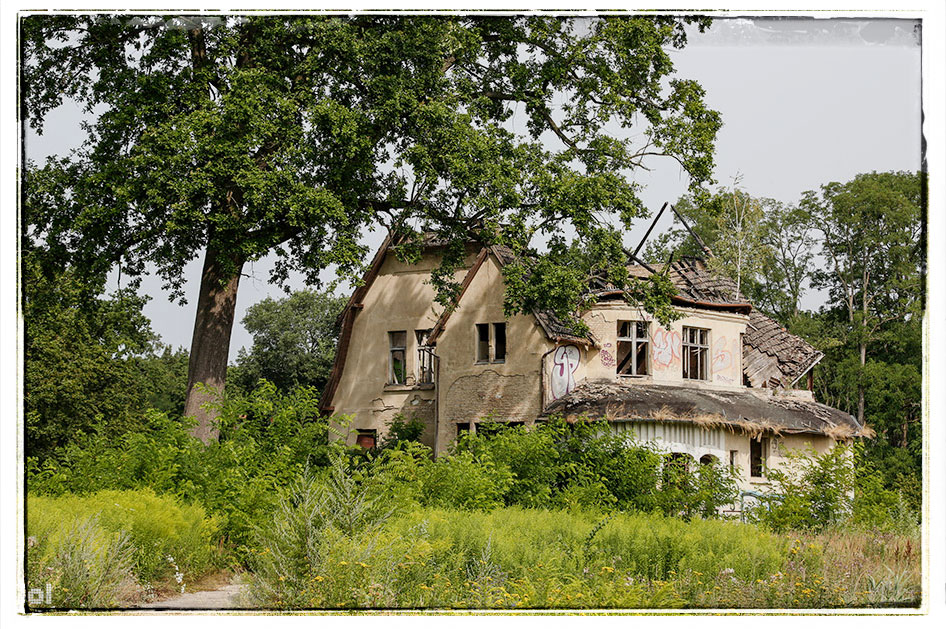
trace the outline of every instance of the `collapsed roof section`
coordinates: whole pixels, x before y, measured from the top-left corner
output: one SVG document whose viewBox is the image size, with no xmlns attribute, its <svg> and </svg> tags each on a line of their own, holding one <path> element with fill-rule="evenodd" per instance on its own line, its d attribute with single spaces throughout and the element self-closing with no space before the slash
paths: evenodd
<svg viewBox="0 0 946 629">
<path fill-rule="evenodd" d="M 743 343 L 743 371 L 746 378 L 753 387 L 769 386 L 776 383 L 781 387 L 790 388 L 823 357 L 822 353 L 801 338 L 790 333 L 776 322 L 754 308 L 749 313 L 749 319 Z M 671 264 L 671 276 L 678 289 L 698 300 L 725 302 L 747 301 L 731 279 L 713 273 L 700 258 L 683 258 Z"/>
<path fill-rule="evenodd" d="M 873 436 L 871 429 L 859 425 L 852 415 L 813 401 L 775 393 L 763 394 L 749 390 L 736 391 L 703 389 L 694 387 L 639 383 L 629 384 L 603 382 L 581 384 L 574 391 L 550 404 L 542 416 L 562 415 L 567 421 L 574 421 L 584 416 L 612 421 L 650 421 L 695 423 L 709 429 L 720 427 L 756 436 L 766 433 L 777 434 L 813 434 L 826 435 L 839 440 Z"/>
</svg>

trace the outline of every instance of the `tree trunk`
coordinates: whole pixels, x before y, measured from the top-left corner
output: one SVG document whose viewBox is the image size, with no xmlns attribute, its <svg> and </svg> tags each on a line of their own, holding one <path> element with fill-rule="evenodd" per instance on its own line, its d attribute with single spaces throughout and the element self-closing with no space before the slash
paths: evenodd
<svg viewBox="0 0 946 629">
<path fill-rule="evenodd" d="M 190 433 L 206 444 L 216 439 L 219 433 L 214 423 L 218 415 L 217 411 L 201 407 L 224 393 L 231 333 L 234 319 L 238 285 L 243 262 L 238 258 L 216 250 L 212 245 L 208 245 L 202 273 L 188 369 L 188 381 L 184 415 L 196 417 L 198 424 Z M 196 383 L 203 383 L 209 390 L 202 391 L 195 388 Z"/>
</svg>

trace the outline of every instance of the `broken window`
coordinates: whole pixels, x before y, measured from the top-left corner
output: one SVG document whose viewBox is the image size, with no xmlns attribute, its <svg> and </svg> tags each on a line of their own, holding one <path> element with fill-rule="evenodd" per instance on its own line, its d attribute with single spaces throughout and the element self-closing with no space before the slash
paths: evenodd
<svg viewBox="0 0 946 629">
<path fill-rule="evenodd" d="M 406 331 L 394 331 L 389 333 L 389 367 L 388 384 L 406 384 Z"/>
<path fill-rule="evenodd" d="M 699 462 L 701 466 L 709 465 L 713 465 L 718 461 L 717 457 L 711 454 L 705 454 L 700 458 Z"/>
<path fill-rule="evenodd" d="M 417 343 L 417 382 L 420 384 L 428 384 L 433 383 L 433 354 L 431 348 L 427 347 L 427 341 L 432 329 L 425 329 L 423 330 L 415 330 L 415 334 Z"/>
<path fill-rule="evenodd" d="M 494 351 L 493 362 L 504 362 L 506 354 L 506 323 L 493 323 L 494 339 Z"/>
<path fill-rule="evenodd" d="M 618 321 L 617 350 L 617 374 L 624 376 L 639 376 L 648 374 L 649 338 L 648 322 L 640 321 Z"/>
<path fill-rule="evenodd" d="M 476 362 L 481 363 L 489 362 L 489 324 L 476 324 Z"/>
<path fill-rule="evenodd" d="M 765 464 L 768 451 L 769 441 L 768 437 L 760 437 L 762 438 L 750 440 L 750 477 L 760 478 L 764 477 Z"/>
<path fill-rule="evenodd" d="M 471 433 L 471 423 L 467 422 L 462 423 L 456 423 L 457 433 L 457 437 L 464 433 Z"/>
<path fill-rule="evenodd" d="M 506 353 L 506 323 L 494 323 L 492 324 L 482 323 L 475 325 L 476 343 L 476 363 L 482 363 L 495 362 L 500 363 L 505 361 Z"/>
<path fill-rule="evenodd" d="M 682 349 L 683 361 L 683 378 L 687 379 L 708 380 L 708 361 L 709 345 L 708 340 L 709 330 L 697 328 L 683 327 Z"/>
<path fill-rule="evenodd" d="M 365 449 L 371 449 L 375 448 L 377 439 L 377 431 L 374 429 L 359 429 L 357 432 L 356 441 L 356 445 Z"/>
</svg>

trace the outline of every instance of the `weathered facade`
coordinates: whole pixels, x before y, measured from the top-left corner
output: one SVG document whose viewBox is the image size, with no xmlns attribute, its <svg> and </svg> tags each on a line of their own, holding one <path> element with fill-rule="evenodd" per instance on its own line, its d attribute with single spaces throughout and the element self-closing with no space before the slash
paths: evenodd
<svg viewBox="0 0 946 629">
<path fill-rule="evenodd" d="M 424 422 L 423 442 L 442 453 L 462 430 L 476 430 L 476 423 L 485 420 L 532 424 L 554 414 L 607 420 L 610 427 L 697 462 L 713 459 L 737 467 L 746 491 L 765 484 L 765 466 L 778 467 L 789 450 L 810 447 L 819 452 L 868 432 L 849 415 L 815 402 L 809 390 L 794 389 L 820 358 L 822 354 L 751 307 L 728 279 L 713 276 L 699 259 L 684 259 L 666 268 L 628 266 L 633 275 L 667 272 L 679 290 L 673 301 L 682 317 L 665 328 L 639 308 L 628 305 L 620 291 L 597 286 L 598 303 L 583 315 L 590 331 L 586 337 L 576 336 L 553 315 L 541 312 L 504 318 L 502 266 L 513 254 L 502 247 L 469 245 L 465 265 L 455 278 L 463 287 L 455 307 L 448 312 L 437 306 L 428 276 L 439 260 L 439 249 L 429 245 L 419 263 L 408 266 L 393 257 L 390 237 L 378 252 L 370 270 L 342 313 L 342 331 L 336 361 L 322 404 L 324 412 L 351 417 L 349 443 L 374 444 L 397 414 Z"/>
</svg>

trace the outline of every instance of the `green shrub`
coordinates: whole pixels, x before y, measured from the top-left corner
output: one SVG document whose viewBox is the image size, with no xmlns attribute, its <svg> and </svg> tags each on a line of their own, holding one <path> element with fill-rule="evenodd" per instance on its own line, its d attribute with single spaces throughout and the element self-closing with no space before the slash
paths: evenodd
<svg viewBox="0 0 946 629">
<path fill-rule="evenodd" d="M 110 440 L 93 433 L 78 436 L 66 447 L 45 460 L 29 459 L 27 463 L 27 484 L 30 494 L 55 496 L 67 493 L 83 494 L 103 490 L 153 489 L 157 494 L 173 494 L 190 503 L 198 502 L 217 518 L 221 535 L 237 561 L 244 560 L 253 529 L 264 522 L 275 506 L 276 489 L 287 485 L 309 468 L 326 466 L 330 452 L 344 447 L 328 442 L 328 423 L 319 416 L 315 390 L 300 387 L 287 394 L 281 393 L 270 383 L 264 381 L 249 395 L 238 393 L 217 402 L 219 410 L 220 440 L 206 446 L 189 434 L 193 422 L 185 418 L 173 418 L 154 410 L 143 413 L 142 430 Z"/>
<path fill-rule="evenodd" d="M 751 519 L 774 531 L 801 530 L 819 530 L 839 524 L 850 517 L 855 483 L 855 468 L 853 452 L 846 446 L 839 444 L 823 454 L 818 454 L 812 449 L 791 451 L 787 453 L 785 462 L 779 470 L 770 469 L 765 472 L 772 483 L 772 497 L 767 500 L 764 507 L 755 509 L 750 515 Z"/>
<path fill-rule="evenodd" d="M 425 425 L 422 421 L 413 416 L 409 421 L 403 414 L 398 414 L 388 423 L 386 434 L 382 440 L 380 446 L 382 449 L 386 449 L 396 447 L 399 443 L 408 442 L 419 442 L 420 438 L 424 431 Z"/>
<path fill-rule="evenodd" d="M 142 583 L 170 579 L 176 571 L 175 564 L 189 580 L 198 577 L 210 568 L 215 557 L 217 525 L 215 518 L 208 517 L 201 506 L 181 503 L 173 497 L 159 496 L 149 489 L 119 491 L 107 490 L 84 496 L 65 494 L 59 497 L 27 496 L 27 534 L 55 548 L 61 547 L 63 540 L 71 534 L 77 523 L 94 519 L 98 528 L 110 534 L 126 536 L 131 548 L 135 575 Z"/>
<path fill-rule="evenodd" d="M 477 460 L 470 451 L 462 451 L 455 454 L 442 456 L 423 468 L 420 482 L 422 489 L 421 499 L 424 504 L 449 508 L 489 510 L 502 505 L 504 496 L 513 482 L 513 476 L 507 465 L 499 464 L 486 457 Z"/>
<path fill-rule="evenodd" d="M 482 459 L 491 461 L 496 465 L 508 468 L 512 475 L 512 479 L 503 498 L 505 503 L 533 507 L 548 506 L 557 479 L 558 455 L 555 445 L 556 431 L 540 425 L 534 428 L 521 426 L 502 429 L 484 430 L 485 436 L 481 435 L 481 426 L 477 427 L 478 433 L 465 435 L 456 446 L 456 452 L 472 452 Z"/>
</svg>

